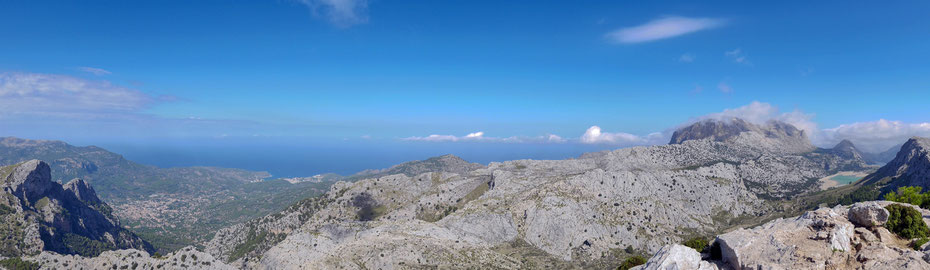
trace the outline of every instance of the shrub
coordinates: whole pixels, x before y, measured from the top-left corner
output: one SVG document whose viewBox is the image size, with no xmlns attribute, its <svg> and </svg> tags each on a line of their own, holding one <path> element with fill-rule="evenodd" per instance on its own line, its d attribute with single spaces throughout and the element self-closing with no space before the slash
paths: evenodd
<svg viewBox="0 0 930 270">
<path fill-rule="evenodd" d="M 707 248 L 709 244 L 709 243 L 706 239 L 699 237 L 694 237 L 696 238 L 692 238 L 682 244 L 689 247 L 690 247 L 700 252 Z"/>
<path fill-rule="evenodd" d="M 896 192 L 889 193 L 885 194 L 884 199 L 890 201 L 900 202 L 920 206 L 924 205 L 924 201 L 930 201 L 928 197 L 930 194 L 927 193 L 921 194 L 922 188 L 920 187 L 909 187 L 905 186 L 903 187 L 899 187 Z"/>
<path fill-rule="evenodd" d="M 893 204 L 886 207 L 889 212 L 889 217 L 885 226 L 887 229 L 903 238 L 910 239 L 921 237 L 927 237 L 930 233 L 930 229 L 923 220 L 920 212 L 912 207 L 897 204 Z"/>
<path fill-rule="evenodd" d="M 40 269 L 40 265 L 37 263 L 28 261 L 24 261 L 20 258 L 16 257 L 8 258 L 9 259 L 0 260 L 0 265 L 7 269 L 16 270 L 35 270 Z"/>
<path fill-rule="evenodd" d="M 915 250 L 920 250 L 921 245 L 922 246 L 929 241 L 930 241 L 930 238 L 924 237 L 923 237 L 916 240 L 912 243 L 912 248 Z"/>
<path fill-rule="evenodd" d="M 640 256 L 634 256 L 627 258 L 618 268 L 618 270 L 627 270 L 636 266 L 641 265 L 646 263 L 647 261 L 644 257 Z"/>
</svg>

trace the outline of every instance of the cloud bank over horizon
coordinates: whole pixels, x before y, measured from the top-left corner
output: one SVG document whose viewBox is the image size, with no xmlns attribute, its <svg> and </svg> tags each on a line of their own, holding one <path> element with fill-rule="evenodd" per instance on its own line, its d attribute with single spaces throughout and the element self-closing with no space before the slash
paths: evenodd
<svg viewBox="0 0 930 270">
<path fill-rule="evenodd" d="M 738 118 L 757 124 L 765 124 L 770 121 L 781 121 L 792 125 L 804 131 L 814 145 L 825 148 L 830 148 L 844 139 L 852 141 L 857 147 L 865 151 L 874 153 L 881 152 L 905 142 L 909 138 L 915 136 L 930 137 L 930 122 L 910 123 L 881 119 L 873 121 L 851 123 L 832 128 L 822 129 L 813 121 L 814 115 L 798 110 L 783 112 L 776 106 L 769 103 L 755 101 L 746 105 L 692 118 L 682 123 L 664 130 L 642 135 L 638 135 L 619 131 L 607 132 L 597 125 L 589 127 L 582 135 L 576 138 L 565 138 L 555 135 L 548 135 L 557 139 L 548 139 L 544 136 L 533 137 L 517 136 L 503 138 L 495 137 L 484 137 L 482 132 L 471 133 L 465 136 L 441 135 L 431 135 L 424 137 L 409 137 L 402 139 L 408 141 L 451 142 L 496 142 L 519 143 L 538 143 L 542 142 L 561 143 L 596 144 L 619 147 L 667 144 L 673 132 L 678 129 L 697 122 L 708 120 L 727 121 Z"/>
</svg>

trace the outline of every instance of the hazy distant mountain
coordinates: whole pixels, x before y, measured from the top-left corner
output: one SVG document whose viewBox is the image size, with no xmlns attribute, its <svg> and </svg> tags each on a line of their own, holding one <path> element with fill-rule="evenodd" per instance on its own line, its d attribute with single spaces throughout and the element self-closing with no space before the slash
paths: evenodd
<svg viewBox="0 0 930 270">
<path fill-rule="evenodd" d="M 352 182 L 338 182 L 322 197 L 305 200 L 281 212 L 222 230 L 206 246 L 209 253 L 243 268 L 275 268 L 304 267 L 324 269 L 346 267 L 384 268 L 401 267 L 524 268 L 613 268 L 629 253 L 650 253 L 669 243 L 679 243 L 687 237 L 712 234 L 733 226 L 753 223 L 782 214 L 786 206 L 784 199 L 805 196 L 819 190 L 819 179 L 845 169 L 869 170 L 859 158 L 836 154 L 829 149 L 815 150 L 799 130 L 781 123 L 758 127 L 737 119 L 747 131 L 723 136 L 679 136 L 681 143 L 659 146 L 627 148 L 584 156 L 578 159 L 541 161 L 521 160 L 493 163 L 487 166 L 451 166 L 456 172 L 440 167 L 417 170 L 378 171 L 379 175 Z M 470 164 L 450 156 L 443 156 L 447 161 L 440 164 Z M 681 134 L 703 128 L 687 126 Z"/>
<path fill-rule="evenodd" d="M 862 154 L 854 145 L 851 141 L 847 140 L 843 140 L 835 146 L 830 150 L 836 155 L 844 158 L 853 159 L 862 159 Z"/>
<path fill-rule="evenodd" d="M 876 184 L 882 186 L 884 191 L 891 191 L 901 186 L 919 186 L 926 190 L 930 190 L 930 138 L 914 137 L 906 142 L 901 148 L 894 159 L 874 173 L 864 178 L 864 184 Z"/>
<path fill-rule="evenodd" d="M 140 164 L 127 160 L 120 155 L 105 150 L 96 146 L 76 147 L 60 141 L 30 140 L 11 137 L 0 138 L 0 164 L 13 164 L 32 159 L 38 159 L 48 161 L 53 171 L 53 179 L 60 182 L 74 178 L 82 178 L 96 186 L 105 201 L 122 201 L 127 199 L 144 197 L 159 193 L 179 193 L 194 194 L 209 193 L 245 183 L 269 177 L 268 172 L 255 172 L 238 169 L 203 167 L 171 168 L 165 169 Z"/>
<path fill-rule="evenodd" d="M 81 178 L 93 185 L 100 197 L 114 208 L 114 213 L 127 226 L 150 241 L 164 253 L 203 240 L 219 229 L 279 210 L 304 198 L 320 194 L 328 188 L 329 182 L 291 184 L 285 181 L 259 181 L 270 176 L 267 172 L 254 172 L 245 170 L 209 167 L 160 168 L 136 163 L 128 160 L 119 155 L 94 146 L 78 147 L 59 141 L 31 140 L 8 137 L 0 139 L 0 165 L 14 164 L 32 159 L 48 160 L 53 181 L 63 182 L 73 178 Z"/>
<path fill-rule="evenodd" d="M 425 160 L 413 161 L 402 163 L 385 169 L 377 170 L 366 170 L 351 176 L 347 180 L 355 179 L 372 178 L 383 176 L 399 174 L 410 176 L 414 176 L 428 172 L 440 172 L 461 174 L 466 172 L 485 167 L 486 166 L 476 163 L 471 163 L 453 155 L 444 155 L 442 156 L 429 158 Z"/>
<path fill-rule="evenodd" d="M 790 153 L 801 153 L 811 151 L 815 149 L 808 139 L 803 131 L 789 124 L 783 122 L 772 120 L 763 125 L 757 125 L 739 118 L 734 118 L 726 120 L 719 120 L 711 119 L 700 121 L 679 129 L 673 133 L 670 144 L 679 144 L 691 140 L 711 140 L 721 142 L 740 139 L 749 140 L 743 143 L 750 143 L 768 150 Z M 753 134 L 756 136 L 745 136 L 745 134 Z"/>
<path fill-rule="evenodd" d="M 151 252 L 153 247 L 131 232 L 121 227 L 109 206 L 98 198 L 93 188 L 81 179 L 73 179 L 63 186 L 51 180 L 51 169 L 47 163 L 35 159 L 25 162 L 0 168 L 0 188 L 0 240 L 0 255 L 8 256 L 34 255 L 43 250 L 47 250 L 65 254 L 77 254 L 87 256 L 95 256 L 106 250 L 134 248 Z"/>
<path fill-rule="evenodd" d="M 862 153 L 863 158 L 870 164 L 884 164 L 889 162 L 894 159 L 903 146 L 903 144 L 899 144 L 892 147 L 885 151 L 878 153 L 870 153 L 866 152 Z"/>
</svg>

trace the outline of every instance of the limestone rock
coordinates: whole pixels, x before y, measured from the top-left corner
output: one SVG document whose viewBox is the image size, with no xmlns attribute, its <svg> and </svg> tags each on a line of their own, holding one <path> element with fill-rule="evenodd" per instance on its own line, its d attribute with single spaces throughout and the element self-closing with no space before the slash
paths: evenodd
<svg viewBox="0 0 930 270">
<path fill-rule="evenodd" d="M 216 260 L 210 254 L 198 251 L 192 247 L 186 247 L 162 257 L 156 258 L 150 257 L 148 253 L 134 249 L 128 249 L 104 252 L 95 257 L 85 257 L 74 255 L 62 255 L 51 252 L 43 252 L 37 256 L 27 257 L 23 260 L 37 262 L 43 269 L 132 269 L 143 270 L 166 269 L 236 269 L 231 266 Z"/>
<path fill-rule="evenodd" d="M 641 269 L 678 270 L 714 270 L 718 269 L 715 265 L 701 259 L 701 255 L 693 249 L 682 245 L 675 244 L 673 245 L 668 245 L 659 250 L 658 252 L 643 265 Z"/>
<path fill-rule="evenodd" d="M 63 186 L 64 189 L 73 193 L 76 198 L 88 204 L 98 204 L 103 202 L 98 198 L 96 191 L 86 182 L 82 179 L 77 178 L 70 181 Z"/>
<path fill-rule="evenodd" d="M 889 212 L 884 208 L 876 203 L 872 202 L 864 202 L 862 203 L 856 203 L 849 208 L 848 215 L 849 220 L 858 226 L 871 227 L 884 225 L 889 216 Z"/>
<path fill-rule="evenodd" d="M 5 212 L 0 217 L 0 238 L 4 239 L 1 243 L 5 256 L 33 255 L 43 250 L 69 254 L 95 255 L 104 249 L 133 248 L 151 251 L 152 246 L 126 229 L 122 228 L 108 206 L 97 197 L 92 187 L 80 180 L 73 180 L 63 188 L 61 184 L 52 181 L 48 164 L 37 159 L 0 168 L 0 179 L 4 180 L 0 185 L 0 204 Z"/>
<path fill-rule="evenodd" d="M 761 220 L 778 213 L 777 206 L 767 202 L 766 198 L 788 198 L 819 189 L 816 179 L 830 175 L 839 165 L 857 163 L 825 151 L 814 151 L 801 131 L 782 123 L 771 123 L 763 127 L 753 127 L 723 139 L 689 139 L 677 144 L 628 148 L 585 155 L 578 159 L 560 160 L 518 160 L 475 166 L 450 156 L 424 163 L 416 162 L 395 168 L 395 174 L 384 175 L 379 171 L 368 178 L 334 183 L 322 199 L 328 202 L 317 207 L 283 211 L 244 225 L 221 230 L 205 249 L 218 258 L 236 260 L 236 266 L 263 269 L 316 268 L 528 268 L 615 267 L 617 255 L 628 247 L 645 252 L 656 252 L 666 245 L 682 242 L 695 234 L 709 234 L 747 220 Z M 797 232 L 817 230 L 806 237 L 823 244 L 826 250 L 851 250 L 856 243 L 853 224 L 848 221 L 846 209 L 835 209 L 839 212 L 805 216 L 806 223 L 797 226 Z M 245 257 L 237 247 L 253 241 L 263 234 L 265 241 L 249 246 Z M 721 237 L 733 246 L 743 243 L 738 237 Z M 437 170 L 429 164 L 447 164 L 450 169 Z M 787 253 L 792 251 L 790 245 L 774 243 Z M 751 250 L 731 248 L 734 253 L 752 254 Z M 746 232 L 745 238 L 751 238 L 756 233 Z"/>
<path fill-rule="evenodd" d="M 906 142 L 900 149 L 896 157 L 874 173 L 865 177 L 863 181 L 866 184 L 884 184 L 883 191 L 894 191 L 897 187 L 906 186 L 917 186 L 921 187 L 925 190 L 930 190 L 930 174 L 930 138 L 914 137 Z"/>
<path fill-rule="evenodd" d="M 923 258 L 930 258 L 924 252 L 916 251 L 909 247 L 909 239 L 901 239 L 881 227 L 873 227 L 871 231 L 864 227 L 855 228 L 848 218 L 860 215 L 852 213 L 852 208 L 883 207 L 891 202 L 867 202 L 850 207 L 842 206 L 831 208 L 821 208 L 793 218 L 775 220 L 751 229 L 740 229 L 717 236 L 716 243 L 720 249 L 721 258 L 719 262 L 726 268 L 739 269 L 930 269 L 930 264 Z M 920 209 L 925 214 L 930 211 Z M 655 256 L 649 261 L 658 260 Z M 657 257 L 664 256 L 660 252 Z"/>
</svg>

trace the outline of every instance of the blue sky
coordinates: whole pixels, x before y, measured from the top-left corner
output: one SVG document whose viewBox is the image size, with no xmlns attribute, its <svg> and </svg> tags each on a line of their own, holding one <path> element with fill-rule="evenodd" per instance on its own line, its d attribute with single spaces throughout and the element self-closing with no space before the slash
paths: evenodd
<svg viewBox="0 0 930 270">
<path fill-rule="evenodd" d="M 759 121 L 776 118 L 806 127 L 815 143 L 827 146 L 847 137 L 871 150 L 890 147 L 910 135 L 930 135 L 930 49 L 930 1 L 780 1 L 768 4 L 743 1 L 681 2 L 555 1 L 448 1 L 284 0 L 278 1 L 4 1 L 0 6 L 0 135 L 65 140 L 79 144 L 94 144 L 143 153 L 145 149 L 225 138 L 238 138 L 235 145 L 249 145 L 249 140 L 299 142 L 312 145 L 378 141 L 387 157 L 398 148 L 440 149 L 402 157 L 413 158 L 439 151 L 464 151 L 457 144 L 489 145 L 524 144 L 511 155 L 501 156 L 499 146 L 476 146 L 489 154 L 474 154 L 476 160 L 491 161 L 500 158 L 557 158 L 585 151 L 664 142 L 666 132 L 681 124 L 727 110 L 755 115 Z M 601 131 L 593 137 L 593 125 Z M 210 165 L 223 162 L 196 161 Z"/>
</svg>

